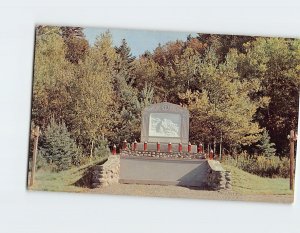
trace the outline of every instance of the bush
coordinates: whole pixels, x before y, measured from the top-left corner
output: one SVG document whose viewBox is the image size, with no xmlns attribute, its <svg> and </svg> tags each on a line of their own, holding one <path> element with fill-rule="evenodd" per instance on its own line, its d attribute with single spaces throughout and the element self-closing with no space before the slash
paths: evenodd
<svg viewBox="0 0 300 233">
<path fill-rule="evenodd" d="M 65 170 L 71 167 L 71 165 L 79 165 L 81 160 L 81 150 L 77 146 L 74 140 L 70 137 L 70 133 L 69 133 L 65 124 L 63 123 L 60 124 L 56 123 L 54 119 L 51 119 L 50 123 L 44 133 L 42 140 L 42 144 L 41 153 L 43 158 L 45 158 L 52 168 L 57 171 Z"/>
<path fill-rule="evenodd" d="M 235 166 L 247 172 L 263 177 L 268 177 L 272 178 L 279 177 L 288 178 L 289 176 L 289 159 L 287 158 L 283 158 L 281 159 L 277 156 L 267 156 L 261 155 L 252 157 L 245 152 L 236 157 L 235 159 L 231 157 L 228 157 L 224 159 L 224 163 L 227 164 Z"/>
<path fill-rule="evenodd" d="M 101 139 L 99 141 L 98 139 L 96 143 L 95 144 L 94 153 L 93 153 L 95 157 L 107 157 L 110 152 L 109 147 L 108 149 L 108 144 L 107 140 Z"/>
<path fill-rule="evenodd" d="M 45 157 L 44 151 L 41 149 L 39 150 L 38 150 L 36 162 L 36 168 L 37 170 L 41 169 L 46 170 L 53 170 L 48 168 L 50 168 L 49 163 L 47 163 L 47 161 Z"/>
<path fill-rule="evenodd" d="M 263 133 L 258 145 L 256 147 L 258 148 L 259 152 L 260 153 L 268 157 L 273 156 L 275 156 L 276 149 L 273 147 L 275 147 L 275 143 L 273 143 L 270 141 L 270 137 L 268 132 L 265 128 L 263 132 Z"/>
</svg>

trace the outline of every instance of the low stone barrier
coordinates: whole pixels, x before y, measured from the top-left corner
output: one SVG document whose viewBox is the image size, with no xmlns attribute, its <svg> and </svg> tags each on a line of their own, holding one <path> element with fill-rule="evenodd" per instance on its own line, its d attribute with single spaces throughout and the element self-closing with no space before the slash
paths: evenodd
<svg viewBox="0 0 300 233">
<path fill-rule="evenodd" d="M 207 186 L 212 189 L 215 190 L 230 189 L 232 188 L 231 181 L 231 174 L 229 171 L 225 171 L 221 165 L 219 161 L 213 160 L 208 160 L 208 168 L 209 166 L 207 173 Z"/>
<path fill-rule="evenodd" d="M 100 165 L 95 165 L 89 168 L 81 179 L 76 182 L 75 185 L 80 186 L 82 186 L 92 188 L 96 188 L 101 186 L 105 186 L 119 182 L 120 170 L 120 157 L 117 155 L 111 155 L 107 158 L 109 159 L 104 163 Z"/>
<path fill-rule="evenodd" d="M 144 157 L 163 158 L 174 158 L 193 159 L 204 159 L 206 158 L 205 154 L 201 153 L 202 154 L 198 153 L 178 152 L 167 152 L 149 151 L 136 151 L 126 150 L 122 150 L 120 154 L 121 157 L 131 157 L 129 156 L 136 157 Z"/>
</svg>

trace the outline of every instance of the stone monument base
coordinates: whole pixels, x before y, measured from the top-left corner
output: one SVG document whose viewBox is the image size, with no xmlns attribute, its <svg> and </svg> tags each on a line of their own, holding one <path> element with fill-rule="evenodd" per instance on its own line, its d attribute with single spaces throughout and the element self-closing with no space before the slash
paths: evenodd
<svg viewBox="0 0 300 233">
<path fill-rule="evenodd" d="M 140 157 L 121 157 L 120 176 L 119 183 L 132 184 L 145 184 L 168 185 L 174 185 L 190 187 L 197 187 L 201 189 L 221 190 L 222 189 L 231 189 L 231 177 L 230 173 L 224 170 L 219 162 L 214 160 L 198 159 L 168 159 Z"/>
</svg>

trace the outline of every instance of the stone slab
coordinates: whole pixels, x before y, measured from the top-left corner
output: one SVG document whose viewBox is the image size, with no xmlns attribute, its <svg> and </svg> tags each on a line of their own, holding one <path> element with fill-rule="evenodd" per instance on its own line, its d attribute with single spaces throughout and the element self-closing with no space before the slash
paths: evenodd
<svg viewBox="0 0 300 233">
<path fill-rule="evenodd" d="M 171 185 L 176 185 L 192 187 L 206 187 L 207 181 L 207 172 L 209 167 L 207 161 L 203 159 L 195 160 L 170 159 L 138 158 L 132 158 L 129 157 L 125 158 L 121 158 L 120 165 L 120 177 L 119 182 L 122 183 L 148 184 Z"/>
</svg>

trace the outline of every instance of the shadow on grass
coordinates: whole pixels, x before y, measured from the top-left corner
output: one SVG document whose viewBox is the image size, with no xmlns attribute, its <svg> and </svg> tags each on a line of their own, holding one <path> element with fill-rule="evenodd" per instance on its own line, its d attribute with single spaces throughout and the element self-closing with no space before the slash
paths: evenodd
<svg viewBox="0 0 300 233">
<path fill-rule="evenodd" d="M 89 165 L 78 170 L 75 172 L 81 172 L 84 170 L 85 170 L 81 178 L 71 185 L 74 185 L 78 187 L 90 188 L 90 189 L 94 188 L 93 180 L 99 180 L 99 170 L 98 166 L 100 166 L 104 164 L 108 159 L 107 158 L 103 160 L 94 164 Z"/>
</svg>

